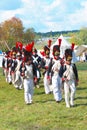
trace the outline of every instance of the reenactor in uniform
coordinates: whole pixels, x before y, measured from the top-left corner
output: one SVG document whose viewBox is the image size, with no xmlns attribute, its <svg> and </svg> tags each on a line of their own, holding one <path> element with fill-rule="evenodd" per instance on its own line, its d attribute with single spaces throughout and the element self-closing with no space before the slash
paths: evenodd
<svg viewBox="0 0 87 130">
<path fill-rule="evenodd" d="M 20 68 L 22 61 L 22 55 L 21 51 L 18 51 L 16 55 L 17 67 L 16 65 L 15 72 L 15 78 L 14 85 L 16 89 L 23 89 L 23 80 L 20 74 Z"/>
<path fill-rule="evenodd" d="M 74 46 L 73 46 L 70 48 L 65 50 L 65 63 L 61 66 L 60 71 L 60 75 L 62 78 L 63 84 L 64 82 L 64 87 L 65 99 L 66 107 L 70 108 L 70 106 L 74 106 L 74 98 L 76 90 L 76 85 L 78 85 L 78 79 L 79 81 L 78 77 L 78 73 L 77 68 L 75 64 L 76 63 L 72 63 L 73 53 Z"/>
<path fill-rule="evenodd" d="M 14 87 L 17 89 L 23 89 L 23 82 L 22 78 L 20 74 L 20 73 L 19 69 L 20 71 L 20 66 L 22 62 L 22 52 L 23 44 L 21 42 L 17 41 L 16 44 L 15 49 L 16 47 L 16 52 L 15 50 L 16 54 L 16 64 L 14 74 L 15 75 L 14 82 Z"/>
<path fill-rule="evenodd" d="M 9 59 L 8 61 L 9 57 L 9 55 L 10 51 L 7 51 L 4 56 L 2 63 L 2 65 L 5 77 L 6 81 L 6 82 L 10 82 L 8 81 L 8 77 L 9 65 L 8 67 L 9 61 L 8 63 Z"/>
<path fill-rule="evenodd" d="M 48 74 L 48 76 L 51 71 L 52 85 L 53 93 L 55 101 L 58 103 L 62 100 L 61 84 L 61 77 L 59 76 L 59 72 L 61 65 L 61 61 L 62 59 L 60 57 L 60 51 L 61 39 L 57 39 L 60 41 L 58 41 L 58 45 L 54 45 L 53 48 L 53 53 L 52 51 L 53 55 L 53 59 L 52 57 L 51 61 L 49 65 Z"/>
<path fill-rule="evenodd" d="M 33 97 L 34 85 L 34 79 L 37 79 L 36 70 L 36 69 L 33 63 L 32 57 L 32 53 L 33 45 L 32 44 L 28 44 L 27 46 L 26 44 L 24 58 L 20 68 L 20 73 L 23 78 L 24 93 L 24 98 L 25 102 L 27 105 L 32 103 L 33 98 L 32 100 Z"/>
<path fill-rule="evenodd" d="M 41 60 L 42 60 L 40 56 L 39 56 L 36 48 L 34 48 L 33 51 L 33 55 L 32 55 L 34 66 L 35 64 L 37 71 L 36 69 L 37 73 L 37 84 L 34 85 L 38 88 L 41 86 L 39 86 L 39 82 L 41 77 L 41 71 L 40 73 L 41 65 Z"/>
<path fill-rule="evenodd" d="M 17 66 L 16 53 L 14 50 L 12 53 L 12 56 L 11 66 L 11 70 L 12 82 L 13 86 L 15 81 L 16 75 L 15 74 L 15 70 Z"/>
<path fill-rule="evenodd" d="M 42 59 L 42 69 L 44 70 L 43 74 L 44 78 L 44 82 L 43 80 L 44 84 L 45 94 L 50 94 L 52 92 L 50 86 L 50 79 L 48 77 L 48 71 L 50 60 L 51 60 L 50 55 L 50 50 L 51 42 L 48 41 L 48 45 L 45 45 L 44 48 L 44 54 L 43 52 L 44 55 Z M 49 75 L 50 75 L 50 74 L 49 73 Z"/>
</svg>

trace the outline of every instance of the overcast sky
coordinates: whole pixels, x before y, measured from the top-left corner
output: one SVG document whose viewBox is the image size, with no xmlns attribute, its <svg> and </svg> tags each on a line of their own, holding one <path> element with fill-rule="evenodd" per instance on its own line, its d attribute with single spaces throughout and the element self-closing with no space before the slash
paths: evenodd
<svg viewBox="0 0 87 130">
<path fill-rule="evenodd" d="M 20 19 L 22 21 L 23 25 L 26 29 L 29 28 L 34 28 L 36 32 L 41 32 L 56 31 L 60 31 L 73 30 L 80 29 L 83 27 L 87 27 L 87 0 L 0 0 L 0 23 L 5 22 L 3 21 L 8 20 L 15 16 L 16 17 Z"/>
</svg>

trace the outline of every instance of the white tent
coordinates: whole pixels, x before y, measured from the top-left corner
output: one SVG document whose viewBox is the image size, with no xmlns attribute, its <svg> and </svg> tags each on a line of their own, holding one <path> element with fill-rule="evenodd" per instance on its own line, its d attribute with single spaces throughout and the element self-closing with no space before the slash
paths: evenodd
<svg viewBox="0 0 87 130">
<path fill-rule="evenodd" d="M 81 56 L 83 52 L 85 52 L 86 51 L 87 53 L 87 45 L 81 45 L 77 48 L 76 52 L 76 56 Z"/>
<path fill-rule="evenodd" d="M 71 44 L 62 36 L 64 35 L 59 35 L 61 36 L 57 39 L 62 39 L 61 45 L 60 48 L 60 56 L 63 57 L 64 55 L 64 53 L 67 48 L 71 48 Z"/>
<path fill-rule="evenodd" d="M 64 38 L 62 34 L 61 34 L 54 44 L 52 44 L 51 49 L 52 50 L 54 45 L 58 45 L 58 39 L 59 39 L 63 40 L 61 41 L 60 52 L 60 56 L 63 57 L 64 55 L 65 48 L 66 49 L 71 47 L 71 44 Z"/>
<path fill-rule="evenodd" d="M 71 45 L 62 34 L 61 34 L 54 44 L 52 44 L 51 48 L 51 52 L 52 50 L 54 45 L 58 45 L 58 39 L 59 39 L 63 40 L 61 41 L 60 52 L 60 57 L 63 57 L 64 55 L 64 53 L 67 48 L 71 48 Z M 77 60 L 76 55 L 75 57 L 75 53 L 73 53 L 73 58 L 72 62 L 76 62 Z M 52 55 L 52 54 L 51 53 L 51 55 Z"/>
</svg>

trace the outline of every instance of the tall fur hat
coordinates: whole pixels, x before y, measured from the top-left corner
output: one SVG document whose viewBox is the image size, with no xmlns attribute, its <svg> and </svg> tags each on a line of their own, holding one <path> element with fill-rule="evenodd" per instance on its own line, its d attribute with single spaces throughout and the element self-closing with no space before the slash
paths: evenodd
<svg viewBox="0 0 87 130">
<path fill-rule="evenodd" d="M 72 49 L 68 48 L 70 49 L 66 49 L 65 52 L 65 56 L 66 60 L 72 60 Z"/>
<path fill-rule="evenodd" d="M 76 44 L 72 43 L 71 48 L 66 49 L 65 52 L 65 56 L 66 60 L 72 60 L 74 47 L 75 45 Z"/>
<path fill-rule="evenodd" d="M 53 40 L 48 40 L 48 44 L 44 46 L 44 51 L 46 55 L 49 55 L 50 53 L 50 49 L 52 41 Z"/>
<path fill-rule="evenodd" d="M 54 56 L 59 55 L 60 55 L 60 48 L 62 39 L 58 39 L 58 44 L 53 46 L 53 54 Z"/>
<path fill-rule="evenodd" d="M 35 48 L 33 48 L 33 52 L 37 53 L 37 49 Z"/>
<path fill-rule="evenodd" d="M 44 53 L 46 54 L 50 54 L 50 49 L 46 44 L 44 47 Z"/>
</svg>

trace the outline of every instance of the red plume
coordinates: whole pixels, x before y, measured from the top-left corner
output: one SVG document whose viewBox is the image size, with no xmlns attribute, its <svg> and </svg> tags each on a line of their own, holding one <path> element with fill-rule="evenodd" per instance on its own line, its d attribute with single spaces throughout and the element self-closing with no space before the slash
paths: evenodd
<svg viewBox="0 0 87 130">
<path fill-rule="evenodd" d="M 49 49 L 50 47 L 52 42 L 53 41 L 49 39 L 48 44 Z"/>
<path fill-rule="evenodd" d="M 45 52 L 44 51 L 40 51 L 40 54 L 43 56 L 45 56 Z"/>
<path fill-rule="evenodd" d="M 61 46 L 62 39 L 59 38 L 59 40 L 58 38 L 59 46 Z"/>
<path fill-rule="evenodd" d="M 34 44 L 34 40 L 30 45 L 31 49 L 31 53 L 33 50 Z"/>
<path fill-rule="evenodd" d="M 74 50 L 75 43 L 72 43 L 71 49 Z"/>
<path fill-rule="evenodd" d="M 27 44 L 25 48 L 26 51 L 31 52 L 32 51 L 31 44 Z"/>
<path fill-rule="evenodd" d="M 21 42 L 17 41 L 16 44 L 16 48 L 20 48 L 18 49 L 22 50 L 23 44 Z"/>
<path fill-rule="evenodd" d="M 31 44 L 32 48 L 34 47 L 34 40 Z"/>
<path fill-rule="evenodd" d="M 33 46 L 34 46 L 34 42 L 27 44 L 25 48 L 26 51 L 31 52 L 32 52 Z"/>
</svg>

